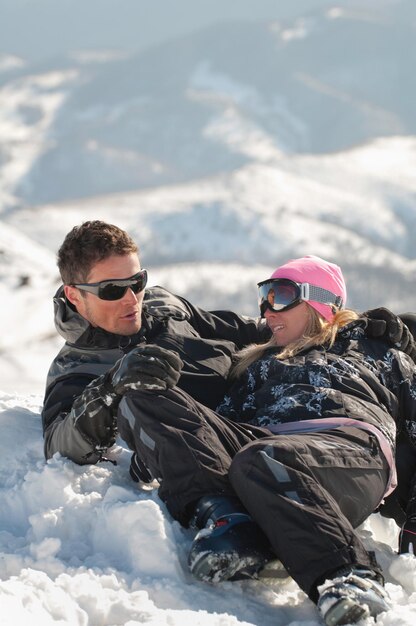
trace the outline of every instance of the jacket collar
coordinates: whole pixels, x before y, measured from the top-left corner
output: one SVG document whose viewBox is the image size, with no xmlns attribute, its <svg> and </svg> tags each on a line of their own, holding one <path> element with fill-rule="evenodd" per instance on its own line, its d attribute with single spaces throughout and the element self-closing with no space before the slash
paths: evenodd
<svg viewBox="0 0 416 626">
<path fill-rule="evenodd" d="M 56 293 L 53 299 L 54 305 L 54 319 L 56 330 L 64 339 L 69 344 L 85 348 L 121 348 L 126 347 L 131 344 L 135 345 L 143 339 L 150 326 L 144 311 L 142 318 L 142 327 L 139 332 L 131 336 L 124 336 L 108 332 L 101 328 L 92 326 L 87 320 L 80 315 L 76 309 L 67 299 L 64 294 L 63 286 L 61 286 Z"/>
</svg>

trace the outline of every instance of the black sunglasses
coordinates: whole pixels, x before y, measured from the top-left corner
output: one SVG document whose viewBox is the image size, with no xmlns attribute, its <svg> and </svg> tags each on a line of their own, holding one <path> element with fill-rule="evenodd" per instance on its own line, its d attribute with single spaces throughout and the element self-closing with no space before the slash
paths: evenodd
<svg viewBox="0 0 416 626">
<path fill-rule="evenodd" d="M 136 294 L 142 291 L 145 287 L 147 283 L 147 269 L 143 269 L 136 274 L 126 279 L 113 279 L 105 280 L 95 283 L 73 284 L 72 286 L 95 295 L 102 300 L 113 301 L 121 299 L 126 293 L 129 288 Z"/>
</svg>

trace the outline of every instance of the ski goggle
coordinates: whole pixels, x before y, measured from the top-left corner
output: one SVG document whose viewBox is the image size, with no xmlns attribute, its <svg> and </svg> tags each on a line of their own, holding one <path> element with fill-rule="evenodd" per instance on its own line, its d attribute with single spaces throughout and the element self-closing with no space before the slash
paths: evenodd
<svg viewBox="0 0 416 626">
<path fill-rule="evenodd" d="M 121 299 L 126 293 L 129 288 L 136 294 L 142 291 L 145 287 L 147 283 L 147 269 L 143 269 L 136 274 L 126 279 L 109 279 L 94 283 L 73 284 L 72 286 L 95 295 L 102 300 L 113 301 Z"/>
<path fill-rule="evenodd" d="M 342 298 L 327 290 L 308 283 L 298 283 L 289 279 L 281 278 L 272 278 L 258 283 L 259 304 L 261 317 L 264 317 L 265 310 L 276 311 L 281 311 L 288 310 L 296 306 L 301 302 L 310 300 L 328 305 L 336 309 L 342 308 Z"/>
</svg>

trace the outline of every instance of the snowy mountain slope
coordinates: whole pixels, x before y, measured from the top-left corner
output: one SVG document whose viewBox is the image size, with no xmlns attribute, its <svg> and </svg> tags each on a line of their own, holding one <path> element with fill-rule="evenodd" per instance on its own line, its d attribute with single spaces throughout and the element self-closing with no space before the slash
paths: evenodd
<svg viewBox="0 0 416 626">
<path fill-rule="evenodd" d="M 361 309 L 383 304 L 397 310 L 411 309 L 415 306 L 412 287 L 415 268 L 413 235 L 416 218 L 415 193 L 416 140 L 412 138 L 390 138 L 332 156 L 283 156 L 274 164 L 251 164 L 231 173 L 186 184 L 33 208 L 12 212 L 4 220 L 55 252 L 69 228 L 87 219 L 103 219 L 115 222 L 130 231 L 140 244 L 143 262 L 153 271 L 164 267 L 169 286 L 170 265 L 193 263 L 239 264 L 244 293 L 254 293 L 247 283 L 247 267 L 259 264 L 267 267 L 266 274 L 285 258 L 313 252 L 331 258 L 344 267 L 350 287 L 350 306 Z M 205 283 L 204 307 L 243 305 L 246 313 L 255 313 L 255 298 L 218 299 L 219 278 L 211 273 L 211 280 Z M 186 283 L 182 288 L 176 279 L 175 289 L 191 297 Z"/>
<path fill-rule="evenodd" d="M 148 3 L 135 0 L 122 0 L 122 4 L 109 0 L 62 0 L 57 5 L 56 0 L 0 0 L 2 19 L 0 23 L 0 39 L 4 48 L 16 55 L 38 60 L 59 55 L 70 49 L 89 51 L 97 49 L 125 49 L 132 51 L 146 48 L 150 45 L 194 31 L 208 24 L 223 21 L 229 21 L 237 18 L 249 21 L 274 18 L 278 15 L 282 17 L 294 17 L 311 9 L 311 0 L 296 0 L 276 6 L 275 0 L 259 0 L 255 3 L 250 0 L 212 0 L 208 3 L 197 3 L 193 0 L 177 0 L 170 2 L 163 0 L 152 0 L 151 7 Z M 332 0 L 313 0 L 313 7 L 331 6 Z M 361 4 L 367 0 L 360 0 Z"/>
<path fill-rule="evenodd" d="M 2 206 L 15 206 L 11 197 L 31 205 L 187 181 L 232 170 L 252 161 L 274 162 L 282 152 L 335 152 L 381 136 L 416 134 L 416 124 L 413 108 L 416 92 L 411 76 L 415 62 L 414 38 L 416 7 L 404 2 L 411 19 L 404 23 L 402 13 L 371 3 L 366 11 L 316 10 L 305 18 L 257 22 L 225 22 L 130 55 L 101 62 L 79 55 L 25 66 L 9 74 L 0 92 L 0 102 L 4 103 L 3 121 L 15 119 L 0 172 L 8 192 Z"/>
<path fill-rule="evenodd" d="M 53 325 L 53 310 L 51 298 L 58 285 L 58 275 L 55 269 L 55 255 L 45 247 L 35 243 L 31 238 L 1 222 L 0 229 L 0 297 L 2 304 L 0 311 L 0 324 L 2 331 L 0 337 L 0 386 L 3 390 L 7 389 L 24 391 L 29 393 L 35 389 L 41 392 L 45 382 L 47 370 L 52 355 L 62 343 L 58 338 Z"/>
<path fill-rule="evenodd" d="M 48 136 L 55 117 L 65 98 L 69 85 L 75 78 L 78 72 L 74 69 L 61 69 L 57 71 L 49 68 L 41 73 L 23 73 L 17 72 L 17 76 L 5 82 L 0 88 L 0 127 L 2 139 L 0 167 L 0 208 L 11 206 L 15 203 L 13 195 L 16 189 L 23 184 L 27 194 L 30 194 L 30 181 L 22 182 L 44 152 L 50 149 L 50 140 Z"/>
</svg>

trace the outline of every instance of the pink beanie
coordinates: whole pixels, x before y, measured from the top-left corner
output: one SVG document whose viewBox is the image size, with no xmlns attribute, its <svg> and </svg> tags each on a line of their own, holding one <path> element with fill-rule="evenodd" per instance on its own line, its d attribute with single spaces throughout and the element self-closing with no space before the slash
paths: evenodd
<svg viewBox="0 0 416 626">
<path fill-rule="evenodd" d="M 340 267 L 317 256 L 306 256 L 296 259 L 290 260 L 286 263 L 275 270 L 270 278 L 286 278 L 299 283 L 307 283 L 327 290 L 338 296 L 342 299 L 341 309 L 345 306 L 347 294 L 345 282 Z M 307 302 L 327 320 L 330 321 L 334 318 L 334 311 L 330 305 L 317 302 L 311 300 Z"/>
</svg>

